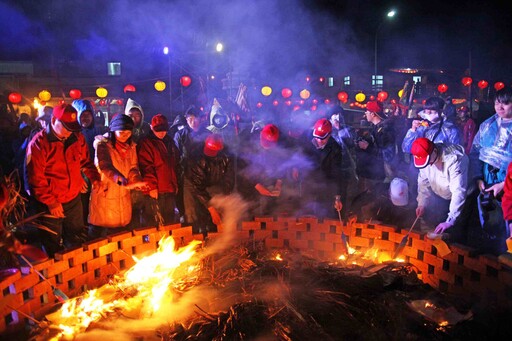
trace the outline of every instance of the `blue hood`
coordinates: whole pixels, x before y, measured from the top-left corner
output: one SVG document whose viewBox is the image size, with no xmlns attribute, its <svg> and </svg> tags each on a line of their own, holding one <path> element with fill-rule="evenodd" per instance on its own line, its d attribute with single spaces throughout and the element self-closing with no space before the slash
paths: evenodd
<svg viewBox="0 0 512 341">
<path fill-rule="evenodd" d="M 77 99 L 72 102 L 72 106 L 77 110 L 78 114 L 77 119 L 80 124 L 80 118 L 81 114 L 85 111 L 90 111 L 93 117 L 95 116 L 95 111 L 93 106 L 91 102 L 88 100 Z M 94 125 L 94 119 L 93 121 L 92 125 L 93 123 Z"/>
</svg>

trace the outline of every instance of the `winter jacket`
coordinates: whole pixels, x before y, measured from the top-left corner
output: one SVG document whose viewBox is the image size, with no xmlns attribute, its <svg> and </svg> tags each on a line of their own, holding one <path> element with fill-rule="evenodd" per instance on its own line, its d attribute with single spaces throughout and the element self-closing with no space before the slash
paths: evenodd
<svg viewBox="0 0 512 341">
<path fill-rule="evenodd" d="M 395 154 L 395 136 L 392 124 L 389 120 L 384 120 L 373 126 L 372 130 L 363 137 L 369 144 L 365 150 L 356 147 L 356 158 L 358 175 L 365 178 L 377 180 L 385 179 L 384 162 L 391 162 Z"/>
<path fill-rule="evenodd" d="M 157 189 L 159 193 L 176 193 L 178 188 L 177 177 L 177 169 L 179 161 L 179 153 L 173 141 L 168 134 L 161 140 L 151 131 L 148 136 L 142 139 L 137 146 L 137 152 L 140 171 L 144 181 L 148 183 L 149 190 Z"/>
<path fill-rule="evenodd" d="M 462 145 L 462 136 L 460 131 L 457 126 L 453 123 L 449 121 L 443 120 L 437 123 L 433 124 L 428 127 L 419 126 L 415 131 L 409 129 L 402 143 L 402 151 L 409 154 L 413 143 L 417 138 L 422 137 L 428 138 L 430 140 L 435 143 L 442 143 L 446 145 L 458 144 Z"/>
<path fill-rule="evenodd" d="M 185 178 L 185 184 L 186 190 L 204 206 L 208 208 L 208 203 L 211 199 L 208 189 L 215 187 L 214 193 L 221 193 L 226 195 L 232 192 L 234 185 L 234 169 L 232 160 L 227 154 L 222 151 L 218 153 L 216 157 L 210 157 L 203 154 L 202 151 L 196 150 L 186 163 Z"/>
<path fill-rule="evenodd" d="M 81 99 L 72 101 L 72 106 L 78 111 L 77 119 L 80 124 L 80 117 L 84 111 L 89 111 L 93 115 L 93 119 L 88 127 L 82 127 L 81 132 L 84 136 L 89 149 L 89 153 L 92 159 L 94 158 L 95 152 L 93 145 L 96 136 L 102 135 L 108 131 L 108 127 L 95 127 L 94 116 L 95 111 L 90 101 L 86 100 L 79 100 Z"/>
<path fill-rule="evenodd" d="M 417 195 L 418 206 L 428 207 L 429 196 L 433 193 L 446 200 L 450 200 L 449 211 L 446 222 L 454 223 L 460 214 L 466 198 L 466 194 L 468 186 L 468 170 L 469 160 L 462 146 L 458 145 L 454 145 L 446 146 L 442 144 L 435 144 L 441 154 L 438 157 L 443 161 L 441 170 L 434 164 L 419 170 L 418 181 L 418 197 Z"/>
<path fill-rule="evenodd" d="M 94 191 L 91 193 L 89 213 L 89 223 L 96 226 L 112 228 L 121 227 L 128 225 L 131 219 L 132 209 L 130 190 L 125 187 L 118 184 L 118 180 L 122 177 L 128 179 L 129 183 L 138 182 L 142 180 L 138 167 L 136 149 L 136 145 L 132 143 L 126 156 L 122 157 L 115 147 L 108 133 L 102 136 L 97 136 L 94 143 L 95 151 L 96 149 L 95 163 L 101 175 L 101 180 L 105 188 L 101 193 Z"/>
<path fill-rule="evenodd" d="M 203 126 L 196 132 L 187 125 L 182 129 L 177 131 L 174 137 L 174 142 L 180 154 L 180 164 L 181 172 L 183 172 L 186 166 L 186 160 L 191 154 L 193 150 L 197 149 L 202 147 L 207 136 L 212 133 Z"/>
<path fill-rule="evenodd" d="M 98 181 L 100 177 L 90 157 L 84 136 L 80 133 L 73 133 L 64 141 L 59 140 L 53 131 L 50 124 L 45 130 L 39 131 L 30 142 L 27 149 L 26 162 L 26 168 L 28 185 L 31 195 L 40 202 L 48 206 L 66 203 L 74 199 L 81 191 L 84 184 L 84 180 L 81 174 L 82 171 L 92 182 Z"/>
<path fill-rule="evenodd" d="M 142 115 L 140 124 L 134 127 L 132 133 L 132 140 L 137 144 L 141 138 L 147 136 L 151 130 L 150 124 L 144 121 L 145 115 L 144 117 L 144 112 L 140 104 L 139 104 L 130 98 L 127 101 L 125 108 L 125 115 L 130 116 L 130 110 L 134 108 L 139 109 Z"/>
<path fill-rule="evenodd" d="M 507 168 L 512 159 L 512 120 L 503 121 L 496 113 L 481 124 L 477 133 L 474 138 L 471 150 L 469 155 L 470 161 L 471 176 L 472 180 L 482 179 L 487 186 L 501 182 L 505 180 Z"/>
<path fill-rule="evenodd" d="M 335 195 L 340 195 L 342 188 L 342 182 L 344 178 L 342 166 L 343 160 L 342 149 L 332 137 L 329 137 L 326 145 L 322 148 L 318 148 L 315 138 L 311 140 L 311 148 L 305 151 L 309 161 L 304 163 L 310 165 L 310 169 L 306 171 L 305 178 L 305 193 L 318 197 L 325 197 L 332 201 Z"/>
</svg>

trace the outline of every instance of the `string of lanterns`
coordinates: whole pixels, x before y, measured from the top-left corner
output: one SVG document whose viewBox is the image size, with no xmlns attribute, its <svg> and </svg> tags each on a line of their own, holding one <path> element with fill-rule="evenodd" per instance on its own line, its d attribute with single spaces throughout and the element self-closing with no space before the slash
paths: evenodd
<svg viewBox="0 0 512 341">
<path fill-rule="evenodd" d="M 281 89 L 281 96 L 286 99 L 283 103 L 286 105 L 291 105 L 292 101 L 293 92 L 290 88 L 286 87 Z M 52 96 L 49 90 L 43 89 L 38 94 L 38 99 L 43 103 L 50 101 Z M 19 104 L 22 100 L 22 94 L 15 92 L 11 92 L 8 97 L 9 102 L 13 104 Z M 95 92 L 97 97 L 104 100 L 108 95 L 108 90 L 104 87 L 100 85 Z M 298 93 L 301 99 L 300 104 L 304 104 L 304 100 L 310 99 L 311 95 L 310 90 L 304 88 Z M 340 102 L 346 104 L 349 100 L 349 94 L 344 91 L 337 92 L 337 98 Z M 159 92 L 163 92 L 167 87 L 166 81 L 158 80 L 154 84 L 154 88 Z M 180 86 L 189 87 L 192 83 L 192 77 L 185 75 L 180 78 Z M 260 91 L 264 97 L 269 97 L 273 92 L 272 86 L 267 85 L 263 85 Z M 69 97 L 74 100 L 82 97 L 81 90 L 74 88 L 69 91 Z M 367 96 L 362 92 L 357 92 L 354 97 L 356 104 L 361 104 L 366 100 Z M 461 79 L 461 82 L 464 87 L 470 87 L 473 83 L 473 78 L 466 76 Z M 387 100 L 390 95 L 385 91 L 380 91 L 377 95 L 377 100 L 383 102 Z M 485 80 L 479 80 L 476 84 L 480 90 L 484 90 L 489 86 L 489 82 Z M 442 94 L 446 93 L 449 88 L 444 82 L 437 86 L 438 93 Z M 126 84 L 123 89 L 124 93 L 136 92 L 136 87 L 131 84 Z M 506 85 L 502 82 L 498 81 L 493 86 L 496 91 L 503 89 Z M 279 100 L 275 100 L 271 103 L 275 106 L 279 105 Z M 398 92 L 399 99 L 403 94 L 403 89 Z M 330 99 L 324 99 L 325 105 L 330 103 Z M 259 101 L 256 106 L 259 108 L 264 105 Z M 319 81 L 324 82 L 324 78 L 320 76 Z M 306 77 L 306 81 L 310 82 L 310 77 Z M 375 96 L 370 96 L 370 100 L 374 100 Z"/>
</svg>

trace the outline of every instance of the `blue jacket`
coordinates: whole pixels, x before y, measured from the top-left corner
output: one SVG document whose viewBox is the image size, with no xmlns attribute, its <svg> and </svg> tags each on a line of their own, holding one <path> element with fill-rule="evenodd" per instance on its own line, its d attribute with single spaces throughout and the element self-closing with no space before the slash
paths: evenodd
<svg viewBox="0 0 512 341">
<path fill-rule="evenodd" d="M 469 156 L 471 168 L 471 175 L 473 180 L 482 179 L 486 185 L 492 185 L 504 181 L 506 177 L 506 172 L 508 165 L 512 160 L 512 121 L 505 122 L 496 114 L 483 122 L 474 138 Z"/>
<path fill-rule="evenodd" d="M 461 144 L 462 146 L 462 135 L 460 131 L 456 125 L 451 122 L 447 121 L 444 118 L 440 123 L 433 124 L 428 127 L 419 126 L 416 131 L 412 131 L 412 129 L 409 129 L 402 143 L 402 151 L 409 154 L 413 143 L 417 138 L 422 137 L 427 138 L 435 143 L 442 143 L 446 145 Z"/>
</svg>

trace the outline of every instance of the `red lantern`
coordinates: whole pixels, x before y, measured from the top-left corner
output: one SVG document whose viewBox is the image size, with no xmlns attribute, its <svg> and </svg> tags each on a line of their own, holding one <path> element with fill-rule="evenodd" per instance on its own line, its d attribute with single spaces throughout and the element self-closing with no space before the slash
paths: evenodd
<svg viewBox="0 0 512 341">
<path fill-rule="evenodd" d="M 377 99 L 382 102 L 384 102 L 388 97 L 388 93 L 385 91 L 380 91 L 377 95 Z"/>
<path fill-rule="evenodd" d="M 326 104 L 330 104 L 330 100 L 329 99 L 325 99 L 324 102 Z"/>
<path fill-rule="evenodd" d="M 63 100 L 59 100 L 59 105 L 61 105 L 65 104 L 65 101 Z"/>
<path fill-rule="evenodd" d="M 78 89 L 73 89 L 69 91 L 69 96 L 73 99 L 79 99 L 82 95 L 80 90 Z"/>
<path fill-rule="evenodd" d="M 99 101 L 99 105 L 102 106 L 104 106 L 106 104 L 106 100 L 104 99 L 103 99 Z"/>
<path fill-rule="evenodd" d="M 494 85 L 495 90 L 498 91 L 504 88 L 505 86 L 506 85 L 502 82 L 496 82 Z"/>
<path fill-rule="evenodd" d="M 317 103 L 318 105 L 318 100 L 316 99 L 315 99 L 311 102 L 316 105 Z"/>
<path fill-rule="evenodd" d="M 288 88 L 283 88 L 281 94 L 282 92 L 282 97 L 284 98 L 288 98 L 292 96 L 292 90 Z"/>
<path fill-rule="evenodd" d="M 440 93 L 444 93 L 448 90 L 448 86 L 447 85 L 443 83 L 444 84 L 440 84 L 437 89 Z"/>
<path fill-rule="evenodd" d="M 279 104 L 280 103 L 276 100 L 274 100 L 273 103 L 274 106 L 278 106 Z"/>
<path fill-rule="evenodd" d="M 317 106 L 315 105 L 314 104 L 311 108 L 312 111 L 316 111 L 317 110 Z"/>
<path fill-rule="evenodd" d="M 348 99 L 348 94 L 345 92 L 339 92 L 337 96 L 338 100 L 343 103 L 346 103 Z"/>
<path fill-rule="evenodd" d="M 127 84 L 124 88 L 124 93 L 131 92 L 135 92 L 136 90 L 135 86 L 131 84 Z"/>
<path fill-rule="evenodd" d="M 322 84 L 323 83 L 325 79 L 324 77 L 320 77 L 319 80 Z"/>
<path fill-rule="evenodd" d="M 375 101 L 375 96 L 374 95 L 370 95 L 369 100 L 371 101 Z"/>
<path fill-rule="evenodd" d="M 484 89 L 488 86 L 488 82 L 484 80 L 482 80 L 478 82 L 478 86 L 480 89 Z"/>
<path fill-rule="evenodd" d="M 189 76 L 182 76 L 180 80 L 180 84 L 184 87 L 186 87 L 190 86 L 192 80 L 191 79 Z"/>
<path fill-rule="evenodd" d="M 259 102 L 256 104 L 257 108 L 260 108 L 264 105 L 260 102 Z"/>
<path fill-rule="evenodd" d="M 123 100 L 122 99 L 118 99 L 117 101 L 117 105 L 122 106 L 123 104 Z"/>
<path fill-rule="evenodd" d="M 11 92 L 8 97 L 9 101 L 13 104 L 17 104 L 21 102 L 22 98 L 22 96 L 21 94 L 16 92 Z"/>
<path fill-rule="evenodd" d="M 310 78 L 308 75 L 306 78 L 306 82 L 310 82 Z"/>
<path fill-rule="evenodd" d="M 473 80 L 472 79 L 471 77 L 466 77 L 462 78 L 462 84 L 467 87 L 468 86 L 470 86 L 471 85 Z"/>
<path fill-rule="evenodd" d="M 285 104 L 288 106 L 289 106 L 293 103 L 289 100 L 288 100 L 284 102 L 286 103 Z"/>
</svg>

